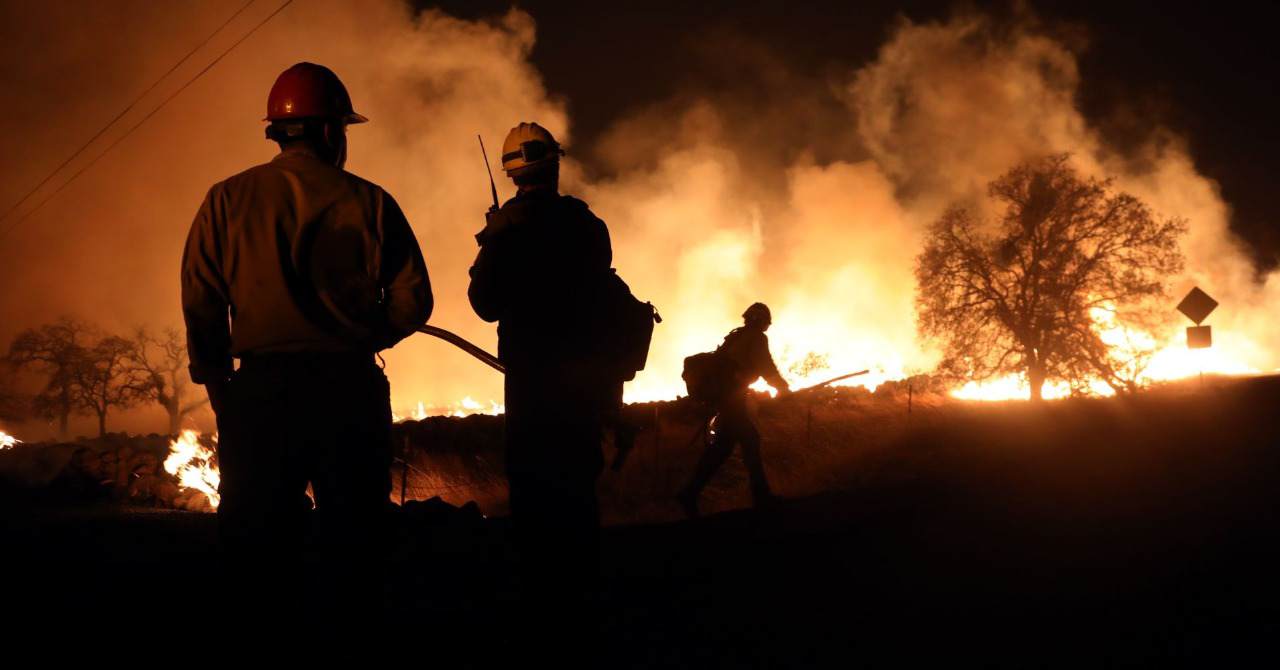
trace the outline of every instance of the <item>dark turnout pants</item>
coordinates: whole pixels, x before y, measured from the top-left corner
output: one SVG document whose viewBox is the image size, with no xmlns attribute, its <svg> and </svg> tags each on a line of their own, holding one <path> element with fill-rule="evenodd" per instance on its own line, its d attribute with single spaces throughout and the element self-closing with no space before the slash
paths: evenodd
<svg viewBox="0 0 1280 670">
<path fill-rule="evenodd" d="M 741 445 L 743 461 L 748 471 L 753 501 L 759 504 L 771 497 L 771 491 L 762 462 L 760 434 L 745 395 L 735 394 L 717 405 L 715 435 L 710 444 L 701 456 L 688 490 L 696 496 L 707 484 L 719 468 L 727 461 L 736 445 Z"/>
<path fill-rule="evenodd" d="M 611 396 L 597 384 L 571 382 L 557 376 L 554 370 L 544 372 L 509 370 L 506 380 L 506 470 L 509 484 L 512 531 L 525 590 L 533 598 L 575 598 L 589 591 L 598 573 L 600 517 L 595 484 L 603 468 L 601 408 Z"/>
<path fill-rule="evenodd" d="M 220 432 L 218 454 L 221 476 L 218 525 L 225 566 L 232 609 L 243 606 L 248 614 L 267 617 L 277 608 L 313 605 L 346 609 L 354 603 L 368 603 L 381 596 L 379 573 L 390 487 L 390 407 L 388 382 L 369 354 L 277 354 L 245 357 L 230 383 L 227 406 L 218 418 Z M 320 560 L 314 586 L 301 593 L 307 573 L 303 544 L 314 527 Z M 315 499 L 315 511 L 305 492 L 310 483 Z M 368 616 L 369 612 L 348 612 L 348 616 Z"/>
</svg>

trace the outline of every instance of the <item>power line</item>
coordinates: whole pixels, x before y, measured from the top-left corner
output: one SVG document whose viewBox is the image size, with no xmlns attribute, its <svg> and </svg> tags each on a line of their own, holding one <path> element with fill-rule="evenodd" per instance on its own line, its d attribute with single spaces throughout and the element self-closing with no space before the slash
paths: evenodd
<svg viewBox="0 0 1280 670">
<path fill-rule="evenodd" d="M 249 0 L 236 11 L 202 41 L 193 48 L 148 87 L 137 96 L 114 117 L 82 145 L 2 214 L 0 214 L 0 223 L 4 220 L 50 181 L 56 174 L 62 170 L 97 140 L 110 128 L 130 111 L 171 74 L 186 62 L 251 5 L 257 0 Z"/>
<path fill-rule="evenodd" d="M 65 182 L 7 228 L 0 230 L 0 239 L 3 239 L 6 234 L 15 229 L 94 165 L 175 98 L 211 69 L 227 55 L 290 5 L 294 0 L 286 1 L 231 45 L 206 66 L 165 99 L 161 103 L 114 141 L 109 146 L 76 172 Z"/>
</svg>

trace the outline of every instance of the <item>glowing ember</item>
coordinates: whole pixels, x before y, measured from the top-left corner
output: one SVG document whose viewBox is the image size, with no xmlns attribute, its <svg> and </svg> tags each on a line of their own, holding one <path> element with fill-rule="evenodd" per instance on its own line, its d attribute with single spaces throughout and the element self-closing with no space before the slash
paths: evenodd
<svg viewBox="0 0 1280 670">
<path fill-rule="evenodd" d="M 164 469 L 176 477 L 181 488 L 198 490 L 206 496 L 211 507 L 217 508 L 220 501 L 218 490 L 220 479 L 220 473 L 217 465 L 213 463 L 214 451 L 198 442 L 200 436 L 197 431 L 188 429 L 182 431 L 178 438 L 171 442 L 169 455 L 164 462 Z M 217 434 L 212 439 L 216 445 Z"/>
<path fill-rule="evenodd" d="M 23 442 L 0 430 L 0 450 L 7 449 Z"/>
</svg>

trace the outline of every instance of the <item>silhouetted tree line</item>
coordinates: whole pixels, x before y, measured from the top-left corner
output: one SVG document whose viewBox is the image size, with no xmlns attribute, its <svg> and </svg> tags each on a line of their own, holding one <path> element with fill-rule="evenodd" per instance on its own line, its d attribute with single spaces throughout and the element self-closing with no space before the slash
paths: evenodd
<svg viewBox="0 0 1280 670">
<path fill-rule="evenodd" d="M 201 394 L 192 394 L 187 371 L 188 362 L 185 343 L 177 328 L 167 328 L 157 333 L 140 326 L 127 336 L 110 333 L 89 323 L 63 317 L 56 322 L 25 330 L 18 334 L 9 347 L 6 363 L 14 370 L 29 370 L 45 376 L 45 386 L 31 397 L 23 397 L 13 390 L 0 390 L 0 411 L 13 417 L 24 415 L 58 422 L 59 436 L 66 438 L 71 415 L 96 416 L 100 437 L 106 433 L 108 416 L 114 410 L 121 410 L 152 402 L 164 408 L 168 416 L 168 433 L 177 434 L 183 418 L 209 401 Z"/>
</svg>

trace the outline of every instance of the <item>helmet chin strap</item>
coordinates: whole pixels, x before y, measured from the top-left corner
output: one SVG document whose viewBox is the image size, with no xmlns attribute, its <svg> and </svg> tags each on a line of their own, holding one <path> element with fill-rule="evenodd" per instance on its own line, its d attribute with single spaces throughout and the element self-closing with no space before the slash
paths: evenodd
<svg viewBox="0 0 1280 670">
<path fill-rule="evenodd" d="M 347 143 L 345 135 L 345 124 L 334 121 L 325 124 L 324 133 L 324 141 L 330 151 L 330 155 L 325 158 L 331 158 L 334 165 L 339 168 L 344 168 L 347 157 Z"/>
</svg>

